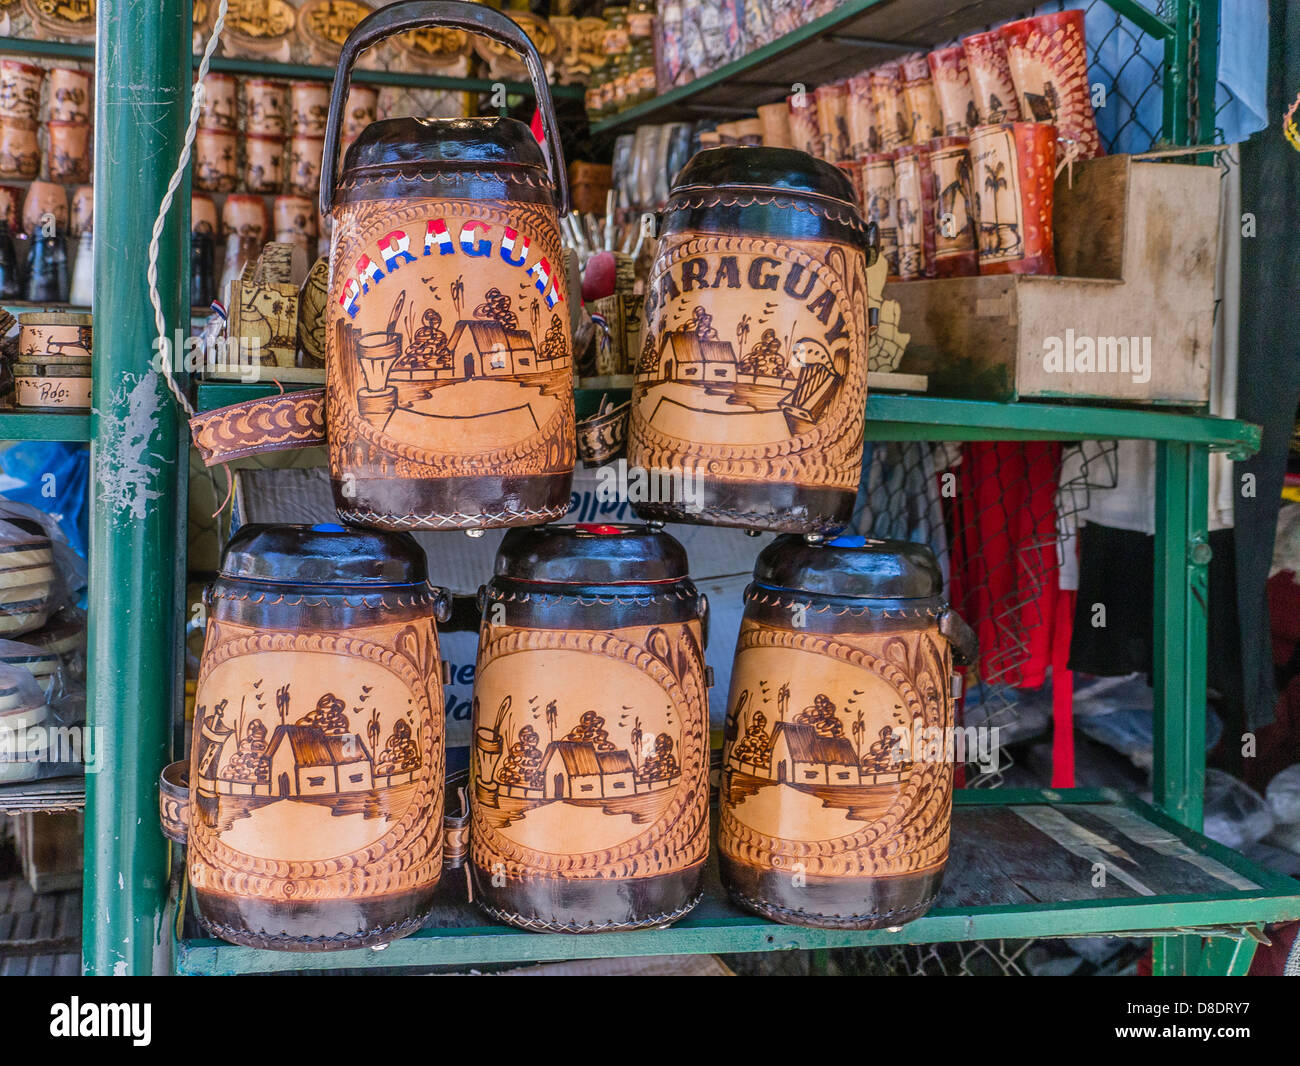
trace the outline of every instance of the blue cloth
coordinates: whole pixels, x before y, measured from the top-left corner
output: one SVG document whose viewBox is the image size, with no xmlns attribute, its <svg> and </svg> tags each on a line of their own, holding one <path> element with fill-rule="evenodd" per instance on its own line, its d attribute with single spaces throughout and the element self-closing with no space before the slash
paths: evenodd
<svg viewBox="0 0 1300 1066">
<path fill-rule="evenodd" d="M 1086 7 L 1085 28 L 1088 45 L 1090 83 L 1105 88 L 1105 106 L 1096 108 L 1098 128 L 1108 153 L 1138 153 L 1148 151 L 1159 137 L 1163 122 L 1163 42 L 1142 32 L 1102 0 L 1095 0 Z M 1267 126 L 1268 0 L 1221 0 L 1216 111 L 1219 137 L 1225 144 L 1241 141 Z M 1035 14 L 1050 13 L 1082 5 L 1058 0 L 1039 7 Z M 1140 0 L 1147 9 L 1155 10 L 1155 0 Z"/>
<path fill-rule="evenodd" d="M 0 469 L 8 478 L 4 493 L 5 497 L 31 506 L 54 516 L 73 549 L 84 558 L 87 552 L 88 532 L 89 449 L 83 444 L 31 441 L 16 443 L 0 452 Z"/>
</svg>

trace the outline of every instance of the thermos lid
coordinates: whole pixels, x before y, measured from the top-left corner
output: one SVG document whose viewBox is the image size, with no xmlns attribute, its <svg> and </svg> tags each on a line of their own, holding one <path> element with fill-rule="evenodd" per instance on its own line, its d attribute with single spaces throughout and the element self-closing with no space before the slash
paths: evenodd
<svg viewBox="0 0 1300 1066">
<path fill-rule="evenodd" d="M 465 165 L 514 166 L 536 167 L 546 174 L 546 163 L 542 150 L 527 124 L 507 117 L 478 117 L 458 119 L 438 119 L 404 117 L 376 121 L 365 127 L 347 151 L 343 167 L 342 180 L 346 181 L 351 172 L 361 169 L 416 164 L 431 164 L 448 167 Z"/>
<path fill-rule="evenodd" d="M 754 568 L 754 581 L 766 587 L 821 595 L 873 599 L 920 599 L 941 596 L 943 589 L 942 574 L 933 552 L 926 545 L 897 540 L 875 540 L 857 536 L 843 536 L 812 543 L 800 535 L 787 534 L 778 537 L 760 553 Z"/>
<path fill-rule="evenodd" d="M 699 150 L 682 169 L 673 184 L 673 194 L 691 187 L 713 188 L 731 186 L 772 188 L 832 198 L 857 207 L 857 196 L 850 181 L 838 167 L 796 149 L 746 145 L 729 145 Z"/>
<path fill-rule="evenodd" d="M 221 576 L 268 583 L 355 586 L 385 586 L 425 583 L 428 571 L 423 550 L 410 534 L 354 529 L 335 524 L 249 524 L 240 528 L 227 544 L 221 564 Z"/>
<path fill-rule="evenodd" d="M 673 536 L 643 524 L 581 524 L 515 528 L 506 534 L 496 556 L 494 573 L 497 578 L 545 584 L 600 585 L 642 585 L 676 581 L 688 577 L 688 564 L 685 550 Z"/>
</svg>

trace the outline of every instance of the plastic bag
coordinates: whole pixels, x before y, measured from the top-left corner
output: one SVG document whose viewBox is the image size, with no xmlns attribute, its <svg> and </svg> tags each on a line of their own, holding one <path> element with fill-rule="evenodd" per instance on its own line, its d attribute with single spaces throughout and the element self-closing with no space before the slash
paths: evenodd
<svg viewBox="0 0 1300 1066">
<path fill-rule="evenodd" d="M 1274 818 L 1269 806 L 1262 796 L 1245 784 L 1226 773 L 1215 769 L 1207 769 L 1205 777 L 1204 816 L 1204 835 L 1236 851 L 1267 836 L 1274 829 Z"/>
<path fill-rule="evenodd" d="M 1267 785 L 1265 795 L 1276 823 L 1287 824 L 1300 823 L 1300 763 L 1296 763 L 1279 772 Z"/>
<path fill-rule="evenodd" d="M 0 784 L 33 780 L 39 776 L 49 757 L 49 732 L 47 728 L 49 713 L 46 697 L 35 677 L 24 667 L 0 664 Z"/>
</svg>

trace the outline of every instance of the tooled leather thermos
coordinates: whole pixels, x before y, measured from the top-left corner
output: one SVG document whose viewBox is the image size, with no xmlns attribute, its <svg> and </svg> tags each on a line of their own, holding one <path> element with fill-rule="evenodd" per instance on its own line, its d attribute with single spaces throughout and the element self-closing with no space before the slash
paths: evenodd
<svg viewBox="0 0 1300 1066">
<path fill-rule="evenodd" d="M 473 706 L 471 867 L 476 901 L 493 918 L 527 930 L 569 932 L 624 930 L 665 925 L 688 911 L 698 900 L 708 844 L 708 712 L 704 662 L 707 604 L 688 577 L 685 551 L 671 535 L 639 525 L 578 525 L 510 531 L 499 548 L 493 580 L 479 593 L 483 614 Z"/>
<path fill-rule="evenodd" d="M 568 292 L 557 218 L 568 210 L 567 180 L 544 68 L 533 44 L 510 18 L 480 4 L 410 0 L 376 10 L 355 28 L 344 44 L 333 88 L 322 163 L 321 213 L 333 217 L 327 328 L 327 411 L 330 463 L 336 506 L 345 521 L 388 528 L 487 528 L 540 523 L 561 516 L 567 509 L 575 450 Z M 349 149 L 336 182 L 337 154 L 351 68 L 359 52 L 405 30 L 453 27 L 492 38 L 524 56 L 547 136 L 545 152 L 524 123 L 509 118 L 389 119 L 369 124 Z"/>
<path fill-rule="evenodd" d="M 900 925 L 925 913 L 938 893 L 948 849 L 954 770 L 946 743 L 953 723 L 951 643 L 966 660 L 975 655 L 973 634 L 942 598 L 942 576 L 932 553 L 923 545 L 849 537 L 816 543 L 784 535 L 761 552 L 746 596 L 726 715 L 718 845 L 723 883 L 737 904 L 775 921 L 806 926 L 863 929 Z"/>
<path fill-rule="evenodd" d="M 208 621 L 197 689 L 188 797 L 187 870 L 201 924 L 212 934 L 239 945 L 312 952 L 387 942 L 415 931 L 428 911 L 442 866 L 444 719 L 436 619 L 446 617 L 449 596 L 427 583 L 424 553 L 410 535 L 344 529 L 340 526 L 247 525 L 230 540 L 219 575 L 206 594 Z M 164 804 L 164 827 L 175 839 L 179 834 Z"/>
<path fill-rule="evenodd" d="M 326 324 L 326 387 L 204 412 L 192 421 L 196 446 L 209 465 L 256 452 L 328 444 L 330 474 L 337 511 L 347 523 L 382 529 L 478 529 L 543 523 L 566 513 L 576 452 L 567 276 L 558 222 L 568 205 L 567 180 L 544 68 L 535 48 L 513 20 L 485 5 L 447 0 L 407 0 L 382 7 L 359 23 L 343 45 L 331 96 L 320 179 L 320 213 L 333 219 Z M 481 34 L 523 54 L 547 137 L 540 146 L 527 125 L 509 118 L 389 118 L 368 125 L 338 160 L 350 72 L 360 52 L 397 34 L 421 28 L 451 28 Z"/>
<path fill-rule="evenodd" d="M 641 517 L 792 532 L 826 533 L 840 529 L 850 516 L 860 476 L 869 339 L 867 270 L 877 254 L 875 228 L 862 220 L 851 183 L 837 167 L 794 149 L 730 145 L 698 152 L 680 172 L 666 206 L 645 302 L 645 341 L 635 370 L 628 464 L 655 473 L 655 500 L 632 505 Z"/>
</svg>

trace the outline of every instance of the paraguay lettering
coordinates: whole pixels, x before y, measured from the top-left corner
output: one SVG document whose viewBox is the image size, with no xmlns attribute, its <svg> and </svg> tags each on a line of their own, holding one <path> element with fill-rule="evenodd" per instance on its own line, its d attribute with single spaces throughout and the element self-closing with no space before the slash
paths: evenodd
<svg viewBox="0 0 1300 1066">
<path fill-rule="evenodd" d="M 544 299 L 547 307 L 553 309 L 564 299 L 555 282 L 556 270 L 544 255 L 532 256 L 532 240 L 509 226 L 499 226 L 477 219 L 465 221 L 454 238 L 444 218 L 431 218 L 426 221 L 423 232 L 395 229 L 381 236 L 376 243 L 377 254 L 360 254 L 342 285 L 338 300 L 339 304 L 350 318 L 355 318 L 360 308 L 362 298 L 385 279 L 407 264 L 417 263 L 420 257 L 460 255 L 475 259 L 488 259 L 496 255 L 509 266 L 522 269 Z M 412 250 L 413 240 L 421 251 L 418 257 Z"/>
<path fill-rule="evenodd" d="M 827 328 L 826 343 L 833 344 L 848 336 L 849 325 L 843 312 L 837 310 L 835 296 L 829 288 L 820 284 L 819 272 L 802 264 L 785 262 L 770 256 L 758 255 L 745 262 L 737 255 L 724 255 L 714 260 L 702 257 L 687 258 L 659 277 L 649 297 L 648 311 L 652 311 L 692 293 L 722 289 L 780 293 L 783 298 L 801 302 L 811 314 Z"/>
</svg>

